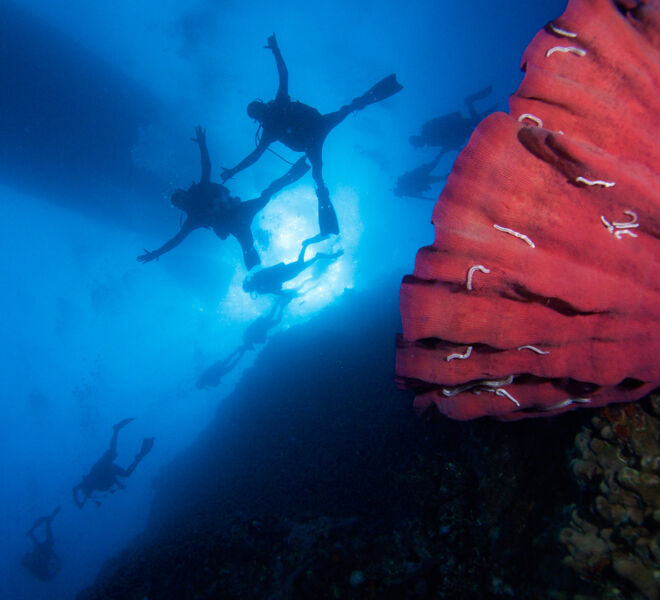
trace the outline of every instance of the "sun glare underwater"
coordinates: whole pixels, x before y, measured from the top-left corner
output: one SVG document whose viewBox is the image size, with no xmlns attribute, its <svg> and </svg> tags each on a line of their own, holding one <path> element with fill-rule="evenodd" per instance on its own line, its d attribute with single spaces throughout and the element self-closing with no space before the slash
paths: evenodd
<svg viewBox="0 0 660 600">
<path fill-rule="evenodd" d="M 521 81 L 514 68 L 535 32 L 564 9 L 564 2 L 547 2 L 542 6 L 485 2 L 454 6 L 428 1 L 274 3 L 195 0 L 98 3 L 15 0 L 1 6 L 0 190 L 4 215 L 2 236 L 2 381 L 4 393 L 0 597 L 9 599 L 72 598 L 94 580 L 103 562 L 114 556 L 147 526 L 156 481 L 164 468 L 195 441 L 265 347 L 282 332 L 314 327 L 314 320 L 329 307 L 363 293 L 381 293 L 388 311 L 394 304 L 402 275 L 411 270 L 416 249 L 432 241 L 431 210 L 462 143 L 437 156 L 437 147 L 415 147 L 408 141 L 430 119 L 459 111 L 467 123 L 471 94 L 478 114 L 507 109 L 507 99 Z M 200 181 L 200 144 L 194 141 L 196 125 L 204 129 L 211 163 L 210 182 L 221 183 L 221 174 L 254 150 L 257 123 L 245 113 L 252 99 L 272 100 L 278 90 L 278 74 L 268 39 L 274 31 L 287 68 L 289 96 L 329 114 L 357 98 L 392 72 L 404 89 L 351 113 L 328 134 L 323 147 L 323 177 L 339 221 L 339 233 L 308 245 L 302 256 L 306 268 L 282 279 L 278 293 L 263 294 L 244 290 L 245 279 L 277 265 L 299 262 L 302 242 L 319 234 L 317 187 L 311 171 L 277 191 L 250 224 L 260 264 L 248 270 L 236 237 L 221 239 L 207 226 L 192 231 L 178 246 L 145 265 L 135 260 L 176 236 L 185 216 L 169 202 L 174 191 Z M 116 494 L 100 494 L 79 510 L 71 499 L 72 490 L 109 447 L 115 424 L 133 418 L 118 429 L 116 464 L 126 468 L 136 459 L 136 470 Z M 302 155 L 275 142 L 258 160 L 223 183 L 242 202 L 257 198 Z M 25 534 L 38 517 L 52 515 L 52 530 L 61 568 L 50 581 L 39 581 L 20 562 L 33 545 Z M 364 314 L 351 315 L 358 336 Z M 321 336 L 309 353 L 324 351 Z"/>
</svg>

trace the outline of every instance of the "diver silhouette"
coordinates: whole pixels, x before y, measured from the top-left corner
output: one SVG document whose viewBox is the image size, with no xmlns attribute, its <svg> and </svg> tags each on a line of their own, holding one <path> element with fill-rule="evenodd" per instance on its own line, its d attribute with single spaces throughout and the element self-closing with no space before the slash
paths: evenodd
<svg viewBox="0 0 660 600">
<path fill-rule="evenodd" d="M 312 166 L 312 174 L 316 187 L 320 233 L 309 242 L 321 240 L 330 235 L 339 233 L 337 217 L 322 175 L 322 154 L 324 141 L 331 130 L 344 120 L 350 113 L 363 109 L 368 105 L 386 99 L 402 89 L 394 73 L 383 79 L 364 94 L 356 98 L 349 104 L 332 113 L 322 114 L 315 108 L 297 101 L 291 101 L 288 91 L 288 71 L 281 54 L 275 34 L 268 37 L 266 48 L 271 50 L 275 59 L 279 78 L 279 85 L 275 99 L 267 103 L 257 99 L 248 105 L 247 112 L 249 116 L 259 122 L 261 135 L 256 148 L 233 168 L 224 168 L 221 178 L 225 181 L 255 162 L 273 142 L 279 141 L 294 151 L 305 153 Z"/>
<path fill-rule="evenodd" d="M 196 386 L 201 389 L 219 385 L 223 377 L 235 367 L 247 351 L 254 350 L 257 345 L 262 345 L 267 341 L 268 333 L 281 322 L 284 310 L 291 300 L 298 295 L 298 290 L 290 289 L 282 290 L 282 285 L 295 277 L 315 263 L 321 260 L 334 261 L 343 254 L 343 249 L 332 254 L 318 253 L 310 260 L 304 261 L 305 245 L 294 263 L 279 263 L 256 272 L 244 280 L 243 287 L 245 291 L 256 294 L 272 294 L 276 296 L 276 300 L 268 314 L 259 317 L 244 330 L 242 338 L 243 343 L 222 360 L 218 361 L 206 369 L 198 378 Z"/>
<path fill-rule="evenodd" d="M 440 147 L 442 154 L 453 150 L 458 151 L 463 147 L 478 124 L 488 114 L 496 110 L 497 104 L 491 107 L 482 113 L 478 113 L 473 105 L 476 101 L 486 98 L 492 91 L 492 85 L 466 97 L 465 101 L 470 116 L 465 118 L 459 110 L 428 120 L 422 125 L 421 134 L 410 136 L 409 141 L 412 146 L 416 148 L 427 146 Z"/>
<path fill-rule="evenodd" d="M 318 253 L 313 257 L 305 262 L 304 257 L 305 247 L 303 247 L 296 261 L 289 263 L 281 262 L 269 267 L 264 268 L 249 275 L 243 282 L 243 290 L 251 294 L 257 294 L 264 295 L 268 294 L 281 295 L 297 295 L 298 291 L 291 289 L 285 290 L 281 288 L 283 284 L 295 278 L 303 271 L 319 260 L 333 261 L 343 255 L 343 249 L 331 254 L 325 253 Z"/>
<path fill-rule="evenodd" d="M 144 263 L 156 260 L 163 254 L 178 246 L 193 230 L 200 228 L 212 228 L 218 237 L 224 240 L 231 234 L 237 239 L 241 247 L 245 265 L 248 270 L 261 262 L 254 245 L 251 224 L 256 214 L 265 207 L 272 197 L 285 187 L 302 177 L 310 168 L 303 157 L 291 167 L 286 174 L 273 182 L 257 198 L 243 202 L 237 197 L 232 197 L 228 188 L 223 185 L 210 182 L 211 164 L 207 147 L 205 131 L 199 126 L 195 129 L 196 137 L 191 139 L 199 145 L 201 155 L 202 173 L 200 182 L 190 186 L 188 190 L 177 189 L 171 196 L 172 205 L 186 213 L 186 218 L 177 234 L 157 250 L 147 252 L 137 257 L 138 261 Z"/>
<path fill-rule="evenodd" d="M 215 387 L 219 385 L 223 377 L 233 369 L 247 351 L 254 350 L 255 346 L 264 344 L 267 340 L 268 332 L 279 324 L 282 320 L 284 309 L 296 294 L 282 294 L 277 297 L 276 301 L 267 314 L 259 317 L 244 330 L 242 338 L 243 343 L 226 357 L 207 368 L 200 376 L 197 381 L 196 386 L 201 389 L 209 387 Z"/>
<path fill-rule="evenodd" d="M 57 575 L 61 567 L 61 561 L 54 551 L 54 540 L 51 525 L 52 521 L 59 511 L 61 507 L 57 506 L 51 515 L 37 518 L 26 534 L 33 543 L 33 550 L 24 554 L 21 560 L 21 564 L 36 578 L 42 581 L 50 581 Z M 41 542 L 35 534 L 35 530 L 43 524 L 45 539 Z"/>
<path fill-rule="evenodd" d="M 449 174 L 441 176 L 431 175 L 432 172 L 438 164 L 444 152 L 439 152 L 431 162 L 419 166 L 399 176 L 394 190 L 394 194 L 399 197 L 407 197 L 418 198 L 428 200 L 435 200 L 438 198 L 425 196 L 423 194 L 431 189 L 432 185 L 440 181 L 446 180 Z"/>
<path fill-rule="evenodd" d="M 79 508 L 83 507 L 86 501 L 90 499 L 100 507 L 100 502 L 91 495 L 96 491 L 111 493 L 126 488 L 124 484 L 118 480 L 118 477 L 129 478 L 139 463 L 149 452 L 153 448 L 154 438 L 144 438 L 142 444 L 140 452 L 136 455 L 132 463 L 125 469 L 113 463 L 117 456 L 117 440 L 119 431 L 135 419 L 127 418 L 114 425 L 109 449 L 103 455 L 92 467 L 89 473 L 83 477 L 82 481 L 72 489 L 74 501 Z M 81 493 L 83 497 L 81 501 L 80 497 Z"/>
<path fill-rule="evenodd" d="M 210 387 L 217 387 L 221 382 L 223 377 L 236 367 L 245 353 L 246 349 L 243 344 L 233 351 L 226 357 L 214 363 L 209 367 L 204 370 L 197 380 L 196 385 L 197 389 L 204 389 Z"/>
</svg>

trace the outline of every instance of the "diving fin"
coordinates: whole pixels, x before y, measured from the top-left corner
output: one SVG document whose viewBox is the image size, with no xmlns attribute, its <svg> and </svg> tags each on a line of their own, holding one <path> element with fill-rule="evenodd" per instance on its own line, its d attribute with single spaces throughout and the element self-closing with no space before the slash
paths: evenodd
<svg viewBox="0 0 660 600">
<path fill-rule="evenodd" d="M 469 104 L 477 100 L 483 99 L 492 93 L 492 85 L 490 85 L 485 88 L 479 91 L 465 97 L 465 102 Z"/>
<path fill-rule="evenodd" d="M 370 88 L 366 93 L 352 101 L 351 106 L 352 110 L 359 110 L 370 104 L 378 102 L 387 98 L 400 91 L 403 87 L 396 79 L 396 74 L 390 74 Z"/>
<path fill-rule="evenodd" d="M 321 236 L 326 236 L 339 233 L 339 226 L 335 210 L 329 198 L 329 193 L 327 188 L 325 186 L 317 188 L 318 206 L 318 213 L 320 232 Z"/>
<path fill-rule="evenodd" d="M 474 103 L 478 100 L 484 99 L 491 94 L 492 90 L 492 86 L 490 85 L 485 88 L 471 95 L 466 96 L 465 101 L 469 111 L 471 118 L 475 120 L 481 120 L 484 115 L 494 112 L 494 109 L 490 109 L 484 113 L 480 114 L 475 110 Z"/>
<path fill-rule="evenodd" d="M 134 420 L 136 418 L 127 418 L 117 423 L 112 427 L 115 429 L 121 429 Z"/>
<path fill-rule="evenodd" d="M 154 444 L 154 439 L 153 437 L 151 438 L 144 438 L 143 440 L 141 449 L 139 453 L 139 457 L 142 458 L 147 455 L 152 448 Z"/>
</svg>

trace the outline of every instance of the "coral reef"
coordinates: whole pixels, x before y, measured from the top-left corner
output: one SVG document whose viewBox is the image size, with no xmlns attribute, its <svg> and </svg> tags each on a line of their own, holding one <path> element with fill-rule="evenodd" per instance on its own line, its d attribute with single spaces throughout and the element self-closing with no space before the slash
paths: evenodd
<svg viewBox="0 0 660 600">
<path fill-rule="evenodd" d="M 579 509 L 572 509 L 571 524 L 560 533 L 560 540 L 568 549 L 569 553 L 564 562 L 580 574 L 583 579 L 593 582 L 601 597 L 609 599 L 652 600 L 660 598 L 660 393 L 653 393 L 642 403 L 609 406 L 603 409 L 576 437 L 576 446 L 580 456 L 572 462 L 573 473 L 584 489 L 586 500 Z"/>
</svg>

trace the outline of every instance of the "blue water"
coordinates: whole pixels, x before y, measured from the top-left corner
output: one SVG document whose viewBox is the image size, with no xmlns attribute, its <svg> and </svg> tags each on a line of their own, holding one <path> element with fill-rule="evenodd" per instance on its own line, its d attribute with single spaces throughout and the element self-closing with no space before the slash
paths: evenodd
<svg viewBox="0 0 660 600">
<path fill-rule="evenodd" d="M 287 307 L 274 332 L 308 321 L 350 289 L 362 291 L 397 281 L 412 269 L 416 249 L 432 241 L 431 202 L 392 194 L 397 176 L 433 159 L 434 149 L 414 149 L 407 140 L 428 119 L 457 110 L 467 114 L 463 98 L 491 84 L 494 91 L 478 108 L 497 104 L 502 111 L 520 82 L 519 59 L 535 32 L 564 10 L 564 1 L 443 3 L 435 1 L 294 2 L 182 1 L 90 3 L 77 0 L 25 0 L 0 4 L 0 75 L 5 84 L 0 95 L 0 196 L 2 200 L 0 327 L 3 400 L 0 515 L 0 599 L 69 599 L 93 580 L 102 563 L 122 549 L 145 525 L 152 498 L 152 480 L 179 452 L 191 445 L 259 351 L 249 351 L 218 387 L 200 390 L 195 384 L 202 371 L 240 346 L 245 328 L 272 307 L 272 299 L 247 295 L 240 286 L 247 273 L 235 239 L 220 240 L 209 230 L 196 230 L 177 248 L 157 261 L 142 265 L 135 260 L 144 248 L 154 250 L 178 231 L 180 215 L 168 202 L 173 190 L 199 180 L 199 152 L 190 139 L 198 123 L 206 128 L 214 181 L 219 181 L 220 167 L 234 165 L 254 148 L 255 125 L 244 109 L 254 98 L 272 99 L 277 88 L 277 72 L 265 39 L 275 31 L 289 71 L 289 95 L 328 113 L 337 109 L 386 75 L 395 71 L 404 91 L 348 117 L 329 135 L 324 148 L 324 176 L 339 218 L 342 235 L 317 249 L 345 253 L 325 269 L 309 270 L 295 284 L 303 291 Z M 263 266 L 295 260 L 302 240 L 317 233 L 315 187 L 309 174 L 274 198 L 252 225 Z M 128 416 L 136 419 L 120 432 L 117 463 L 127 467 L 145 437 L 156 437 L 155 447 L 126 482 L 128 488 L 78 510 L 72 501 L 71 489 L 108 447 L 113 424 Z M 60 505 L 62 510 L 51 525 L 63 569 L 50 583 L 37 582 L 19 563 L 31 546 L 25 533 L 35 519 Z M 298 156 L 281 145 L 273 146 L 281 157 L 269 153 L 227 184 L 242 199 L 254 198 Z M 446 173 L 457 155 L 446 154 L 435 172 Z M 434 198 L 441 192 L 441 182 L 430 191 Z"/>
</svg>

